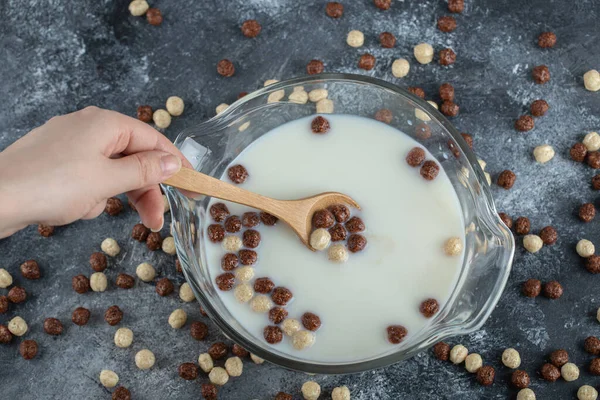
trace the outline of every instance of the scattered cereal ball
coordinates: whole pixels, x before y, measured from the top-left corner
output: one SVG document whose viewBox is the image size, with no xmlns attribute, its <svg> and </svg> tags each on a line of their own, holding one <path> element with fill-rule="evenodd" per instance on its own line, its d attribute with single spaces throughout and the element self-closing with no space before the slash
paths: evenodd
<svg viewBox="0 0 600 400">
<path fill-rule="evenodd" d="M 416 108 L 415 109 L 415 117 L 422 121 L 429 122 L 431 119 L 428 114 L 423 111 L 423 110 Z"/>
<path fill-rule="evenodd" d="M 146 13 L 146 18 L 149 24 L 154 26 L 158 26 L 162 23 L 163 19 L 161 11 L 157 8 L 150 8 Z M 126 390 L 128 389 L 122 388 Z"/>
<path fill-rule="evenodd" d="M 466 358 L 468 354 L 468 350 L 465 346 L 458 344 L 460 345 L 456 345 L 451 349 L 449 357 L 450 361 L 455 364 L 459 364 L 463 362 Z"/>
<path fill-rule="evenodd" d="M 518 351 L 513 348 L 506 348 L 502 354 L 502 362 L 505 366 L 509 368 L 514 369 L 518 368 L 520 366 L 521 362 L 520 353 L 519 355 Z"/>
<path fill-rule="evenodd" d="M 528 388 L 524 388 L 519 391 L 517 395 L 517 400 L 536 400 L 536 398 L 535 394 L 532 390 Z"/>
<path fill-rule="evenodd" d="M 214 364 L 211 356 L 207 353 L 203 353 L 199 355 L 198 363 L 200 367 L 205 373 L 209 373 L 213 368 Z"/>
<path fill-rule="evenodd" d="M 447 66 L 455 63 L 456 59 L 456 54 L 453 50 L 449 48 L 444 48 L 446 49 L 442 49 L 439 53 L 439 64 L 443 66 Z"/>
<path fill-rule="evenodd" d="M 168 201 L 168 199 L 166 195 L 162 195 L 164 207 L 163 208 L 163 213 L 166 213 L 170 211 L 170 205 Z"/>
<path fill-rule="evenodd" d="M 464 9 L 464 0 L 448 0 L 448 10 L 452 13 L 462 13 Z"/>
<path fill-rule="evenodd" d="M 539 235 L 545 245 L 551 245 L 555 244 L 558 238 L 558 234 L 555 228 L 551 226 L 546 226 L 541 230 Z"/>
<path fill-rule="evenodd" d="M 332 100 L 326 98 L 319 100 L 316 104 L 316 112 L 320 114 L 330 114 L 334 112 L 334 104 Z"/>
<path fill-rule="evenodd" d="M 39 279 L 41 275 L 40 270 L 38 263 L 34 260 L 28 260 L 20 265 L 20 270 L 24 278 L 28 279 L 33 280 Z M 92 253 L 100 256 L 104 261 L 106 265 L 106 258 L 104 254 L 100 253 Z M 103 269 L 102 266 L 98 265 L 98 272 L 102 271 L 106 266 L 105 264 Z M 95 264 L 91 267 L 94 268 Z"/>
<path fill-rule="evenodd" d="M 347 44 L 352 47 L 356 48 L 361 47 L 364 43 L 364 34 L 360 31 L 357 30 L 353 30 L 348 33 L 347 40 Z"/>
<path fill-rule="evenodd" d="M 217 64 L 217 70 L 218 74 L 224 77 L 229 77 L 233 76 L 235 72 L 235 68 L 233 63 L 230 60 L 226 59 L 221 59 Z"/>
<path fill-rule="evenodd" d="M 4 344 L 9 343 L 12 341 L 13 336 L 9 329 L 4 325 L 0 324 L 0 343 Z"/>
<path fill-rule="evenodd" d="M 598 321 L 599 323 L 600 321 L 600 308 L 598 308 L 596 316 Z"/>
<path fill-rule="evenodd" d="M 210 371 L 209 376 L 210 382 L 216 385 L 220 386 L 224 385 L 228 382 L 229 378 L 229 376 L 227 372 L 224 368 L 220 367 L 215 367 Z"/>
<path fill-rule="evenodd" d="M 340 386 L 342 387 L 337 387 L 333 389 L 332 394 L 332 400 L 350 400 L 350 391 L 347 386 Z"/>
<path fill-rule="evenodd" d="M 7 296 L 0 296 L 0 314 L 4 314 L 8 311 L 9 305 L 9 300 Z M 1 343 L 1 339 L 0 341 Z"/>
<path fill-rule="evenodd" d="M 465 359 L 465 367 L 467 371 L 471 373 L 475 373 L 483 366 L 483 362 L 482 358 L 479 354 L 475 353 L 473 353 L 468 355 Z"/>
<path fill-rule="evenodd" d="M 144 370 L 151 368 L 155 363 L 155 356 L 151 351 L 147 349 L 143 349 L 138 352 L 135 356 L 135 363 L 139 369 Z"/>
<path fill-rule="evenodd" d="M 110 370 L 102 370 L 99 377 L 102 385 L 108 388 L 112 388 L 116 386 L 119 380 L 119 379 L 118 375 L 114 372 Z"/>
<path fill-rule="evenodd" d="M 596 92 L 596 91 L 600 90 L 600 73 L 596 70 L 589 70 L 583 75 L 584 85 L 587 90 L 590 91 Z"/>
<path fill-rule="evenodd" d="M 586 147 L 588 151 L 598 151 L 600 148 L 600 135 L 596 132 L 589 132 L 584 138 L 582 142 Z"/>
<path fill-rule="evenodd" d="M 300 331 L 302 325 L 301 324 L 299 320 L 288 318 L 290 319 L 285 319 L 281 324 L 281 328 L 285 334 L 289 336 L 293 336 L 296 332 Z"/>
<path fill-rule="evenodd" d="M 299 91 L 295 91 L 291 94 L 290 94 L 288 98 L 290 102 L 298 104 L 305 104 L 307 103 L 309 98 L 307 92 L 303 90 Z"/>
<path fill-rule="evenodd" d="M 185 380 L 195 380 L 198 376 L 198 366 L 197 366 L 193 363 L 184 363 L 178 366 L 178 375 Z"/>
<path fill-rule="evenodd" d="M 144 0 L 135 0 L 130 3 L 128 8 L 132 16 L 143 16 L 148 11 L 149 7 L 148 3 Z"/>
<path fill-rule="evenodd" d="M 106 275 L 104 273 L 100 272 L 96 272 L 91 275 L 90 280 L 90 288 L 95 292 L 104 292 L 107 288 L 107 284 L 108 284 Z"/>
<path fill-rule="evenodd" d="M 30 360 L 34 358 L 37 354 L 38 350 L 38 346 L 36 341 L 32 340 L 24 340 L 19 346 L 19 351 L 22 357 L 26 360 Z"/>
<path fill-rule="evenodd" d="M 326 14 L 330 17 L 335 19 L 339 18 L 343 15 L 343 11 L 344 9 L 342 4 L 338 2 L 328 2 L 326 6 Z"/>
<path fill-rule="evenodd" d="M 174 240 L 174 238 L 170 236 L 164 239 L 162 245 L 162 250 L 166 253 L 171 255 L 175 255 L 176 254 L 176 250 Z"/>
<path fill-rule="evenodd" d="M 544 84 L 550 80 L 550 72 L 547 66 L 545 65 L 541 65 L 534 67 L 532 70 L 532 77 L 535 83 L 538 84 Z"/>
<path fill-rule="evenodd" d="M 185 302 L 191 302 L 195 300 L 195 297 L 190 285 L 186 282 L 185 282 L 181 285 L 179 293 L 180 299 L 184 301 Z"/>
<path fill-rule="evenodd" d="M 169 127 L 171 123 L 171 116 L 166 110 L 162 109 L 157 109 L 153 114 L 153 120 L 157 128 L 165 129 Z"/>
<path fill-rule="evenodd" d="M 434 53 L 434 49 L 430 44 L 426 43 L 421 43 L 414 47 L 414 55 L 418 62 L 422 64 L 426 64 L 430 63 L 433 59 Z"/>
<path fill-rule="evenodd" d="M 549 108 L 548 104 L 545 100 L 541 99 L 537 100 L 533 101 L 530 107 L 530 111 L 533 116 L 535 117 L 539 117 L 545 115 Z"/>
<path fill-rule="evenodd" d="M 329 245 L 331 241 L 331 235 L 328 230 L 323 228 L 319 228 L 312 232 L 310 239 L 310 243 L 311 247 L 315 249 L 320 251 L 326 249 Z"/>
<path fill-rule="evenodd" d="M 38 227 L 38 233 L 42 236 L 47 238 L 48 237 L 52 236 L 54 233 L 55 228 L 56 227 L 42 224 L 39 224 Z"/>
<path fill-rule="evenodd" d="M 359 59 L 358 66 L 358 68 L 363 69 L 368 71 L 369 70 L 373 69 L 375 65 L 376 59 L 373 55 L 367 53 L 362 55 Z"/>
<path fill-rule="evenodd" d="M 433 346 L 433 352 L 436 358 L 443 361 L 447 361 L 449 358 L 450 351 L 450 347 L 447 343 L 443 342 L 439 342 Z"/>
<path fill-rule="evenodd" d="M 544 144 L 545 145 L 541 145 L 534 148 L 533 153 L 535 160 L 539 163 L 543 164 L 549 161 L 554 157 L 555 153 L 554 149 L 550 145 Z"/>
<path fill-rule="evenodd" d="M 578 142 L 573 145 L 570 150 L 570 155 L 573 160 L 577 162 L 582 162 L 584 161 L 587 154 L 587 149 L 585 145 L 581 143 Z"/>
<path fill-rule="evenodd" d="M 328 254 L 328 259 L 333 262 L 339 263 L 343 263 L 347 261 L 349 256 L 348 250 L 344 244 L 334 244 L 329 247 Z"/>
<path fill-rule="evenodd" d="M 248 282 L 254 277 L 255 273 L 253 268 L 249 266 L 245 266 L 243 267 L 237 268 L 235 272 L 235 277 L 239 282 L 243 282 L 244 283 Z"/>
<path fill-rule="evenodd" d="M 11 275 L 6 269 L 0 268 L 0 288 L 6 288 L 13 284 L 13 279 Z"/>
<path fill-rule="evenodd" d="M 243 371 L 243 365 L 242 360 L 238 357 L 231 357 L 226 360 L 224 365 L 225 369 L 229 376 L 234 377 L 242 376 L 241 375 Z"/>
<path fill-rule="evenodd" d="M 542 239 L 537 235 L 529 234 L 523 237 L 523 245 L 527 251 L 531 253 L 535 253 L 539 251 L 543 246 L 543 242 Z"/>
<path fill-rule="evenodd" d="M 250 354 L 250 357 L 252 361 L 256 364 L 260 365 L 260 364 L 264 363 L 265 360 L 259 357 L 254 354 Z"/>
<path fill-rule="evenodd" d="M 543 379 L 550 382 L 554 382 L 560 378 L 560 370 L 555 366 L 549 363 L 545 363 L 542 367 L 540 371 L 540 374 L 542 378 Z"/>
<path fill-rule="evenodd" d="M 225 251 L 229 252 L 234 253 L 240 250 L 242 246 L 242 239 L 236 236 L 230 235 L 228 235 L 223 239 L 222 246 Z"/>
<path fill-rule="evenodd" d="M 410 65 L 407 59 L 396 59 L 392 64 L 392 73 L 394 77 L 401 78 L 407 76 L 410 70 Z"/>
<path fill-rule="evenodd" d="M 538 37 L 538 46 L 542 48 L 551 48 L 555 46 L 557 40 L 556 35 L 552 32 L 542 32 Z"/>
<path fill-rule="evenodd" d="M 247 303 L 254 295 L 254 291 L 252 287 L 248 284 L 247 283 L 243 283 L 235 287 L 234 291 L 234 295 L 237 300 L 241 303 Z"/>
<path fill-rule="evenodd" d="M 315 336 L 312 332 L 304 330 L 296 331 L 292 336 L 292 344 L 295 349 L 300 350 L 310 347 L 314 344 Z"/>
<path fill-rule="evenodd" d="M 507 170 L 503 170 L 499 175 L 497 179 L 497 185 L 507 190 L 511 189 L 513 186 L 516 180 L 516 176 L 513 171 Z"/>
<path fill-rule="evenodd" d="M 229 106 L 229 105 L 225 103 L 221 103 L 216 107 L 215 111 L 217 115 L 221 113 L 226 110 Z"/>
<path fill-rule="evenodd" d="M 569 381 L 567 382 L 573 381 L 579 378 L 579 373 L 580 375 L 579 368 L 573 363 L 565 363 L 561 368 L 561 375 L 565 381 Z"/>
<path fill-rule="evenodd" d="M 243 35 L 248 38 L 253 38 L 257 37 L 260 33 L 262 29 L 261 25 L 258 21 L 254 20 L 247 20 L 242 23 L 241 30 Z"/>
<path fill-rule="evenodd" d="M 175 96 L 172 96 L 167 99 L 166 104 L 166 108 L 169 114 L 173 116 L 179 116 L 183 113 L 184 109 L 184 104 L 183 100 L 179 97 Z"/>
<path fill-rule="evenodd" d="M 168 319 L 168 322 L 171 327 L 175 329 L 179 329 L 183 327 L 185 324 L 187 320 L 187 316 L 186 312 L 182 309 L 175 309 L 170 315 Z"/>
<path fill-rule="evenodd" d="M 489 187 L 492 183 L 491 176 L 488 172 L 484 172 L 484 175 L 486 179 L 486 181 Z"/>
<path fill-rule="evenodd" d="M 511 382 L 513 386 L 519 389 L 527 388 L 530 384 L 530 378 L 526 371 L 520 370 L 515 370 L 512 374 L 511 378 Z"/>
<path fill-rule="evenodd" d="M 425 93 L 423 89 L 419 87 L 408 87 L 407 90 L 411 93 L 420 98 L 425 99 Z"/>
<path fill-rule="evenodd" d="M 591 203 L 586 203 L 580 206 L 578 214 L 579 214 L 579 218 L 584 222 L 589 222 L 595 218 L 596 211 L 594 205 Z"/>
<path fill-rule="evenodd" d="M 374 0 L 374 2 L 375 6 L 381 10 L 388 10 L 391 6 L 391 0 Z"/>
<path fill-rule="evenodd" d="M 10 320 L 7 326 L 9 331 L 14 335 L 17 336 L 22 336 L 27 332 L 28 328 L 27 324 L 24 319 L 18 316 L 17 316 Z"/>
<path fill-rule="evenodd" d="M 578 400 L 595 400 L 598 398 L 598 394 L 597 390 L 593 387 L 589 385 L 584 385 L 579 388 L 577 392 L 577 396 Z"/>
<path fill-rule="evenodd" d="M 249 303 L 252 311 L 259 313 L 265 313 L 269 311 L 273 306 L 273 304 L 269 297 L 263 294 L 260 294 L 251 299 Z"/>
<path fill-rule="evenodd" d="M 145 282 L 149 282 L 153 280 L 156 276 L 156 272 L 154 268 L 151 264 L 145 262 L 138 265 L 136 269 L 136 274 L 141 280 Z"/>
<path fill-rule="evenodd" d="M 90 311 L 88 309 L 81 307 L 77 307 L 74 311 L 72 315 L 72 322 L 78 326 L 82 326 L 87 324 L 91 315 Z"/>
<path fill-rule="evenodd" d="M 114 338 L 114 342 L 117 347 L 121 348 L 125 348 L 129 347 L 132 343 L 133 339 L 133 333 L 131 329 L 127 328 L 119 328 L 115 333 Z"/>
<path fill-rule="evenodd" d="M 462 251 L 463 247 L 462 242 L 459 237 L 452 237 L 445 242 L 444 247 L 444 252 L 449 256 L 455 256 L 459 255 Z"/>
<path fill-rule="evenodd" d="M 303 396 L 305 400 L 317 400 L 321 393 L 321 389 L 319 384 L 313 381 L 308 381 L 303 384 L 301 389 L 302 393 Z"/>
<path fill-rule="evenodd" d="M 310 101 L 316 103 L 328 97 L 328 91 L 325 89 L 314 89 L 308 93 L 308 97 Z"/>
<path fill-rule="evenodd" d="M 495 377 L 495 371 L 493 367 L 489 366 L 482 366 L 484 367 L 479 368 L 476 374 L 477 381 L 483 386 L 489 386 L 493 384 Z"/>
<path fill-rule="evenodd" d="M 112 257 L 114 257 L 119 254 L 120 250 L 120 248 L 118 244 L 115 239 L 110 238 L 108 238 L 103 240 L 101 244 L 101 250 L 108 255 Z"/>
</svg>

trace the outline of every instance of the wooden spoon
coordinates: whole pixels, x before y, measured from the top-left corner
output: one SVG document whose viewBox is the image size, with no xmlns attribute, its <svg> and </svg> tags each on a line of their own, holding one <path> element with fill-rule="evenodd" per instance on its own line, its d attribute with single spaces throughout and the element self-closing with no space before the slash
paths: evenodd
<svg viewBox="0 0 600 400">
<path fill-rule="evenodd" d="M 310 244 L 311 223 L 313 213 L 318 210 L 323 209 L 335 204 L 346 204 L 358 209 L 361 207 L 350 197 L 342 193 L 332 192 L 321 193 L 307 198 L 295 200 L 278 200 L 248 191 L 191 169 L 182 168 L 179 172 L 162 183 L 177 188 L 245 205 L 264 211 L 277 217 L 291 227 L 305 245 L 310 249 L 315 251 Z"/>
</svg>

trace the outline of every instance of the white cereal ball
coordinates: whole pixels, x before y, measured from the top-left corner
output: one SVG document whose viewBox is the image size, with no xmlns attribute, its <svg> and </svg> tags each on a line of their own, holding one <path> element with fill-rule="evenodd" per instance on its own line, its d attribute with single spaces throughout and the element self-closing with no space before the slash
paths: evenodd
<svg viewBox="0 0 600 400">
<path fill-rule="evenodd" d="M 589 385 L 584 385 L 579 388 L 577 392 L 577 396 L 578 400 L 596 400 L 598 396 L 598 394 L 597 390 L 593 387 Z"/>
<path fill-rule="evenodd" d="M 6 288 L 13 284 L 13 279 L 11 275 L 6 269 L 0 268 L 0 288 Z"/>
<path fill-rule="evenodd" d="M 246 266 L 242 267 L 236 268 L 235 275 L 236 279 L 240 282 L 244 282 L 242 283 L 248 282 L 254 277 L 255 273 L 254 269 L 250 266 Z"/>
<path fill-rule="evenodd" d="M 153 120 L 157 128 L 165 129 L 169 127 L 171 123 L 171 116 L 166 110 L 162 109 L 157 109 L 153 114 Z"/>
<path fill-rule="evenodd" d="M 528 388 L 524 388 L 519 391 L 517 395 L 517 400 L 536 400 L 536 398 L 535 394 L 532 390 Z"/>
<path fill-rule="evenodd" d="M 293 92 L 299 92 L 304 91 L 304 86 L 296 86 L 293 88 Z"/>
<path fill-rule="evenodd" d="M 190 285 L 186 282 L 184 282 L 181 286 L 179 292 L 179 296 L 182 301 L 187 302 L 192 302 L 196 299 Z"/>
<path fill-rule="evenodd" d="M 492 183 L 491 176 L 488 172 L 484 172 L 485 178 L 486 178 L 486 182 L 487 182 L 490 187 Z"/>
<path fill-rule="evenodd" d="M 261 294 L 251 299 L 249 303 L 252 311 L 259 313 L 265 313 L 269 311 L 273 306 L 272 302 L 268 296 Z"/>
<path fill-rule="evenodd" d="M 175 329 L 179 329 L 183 327 L 185 324 L 187 320 L 187 316 L 186 312 L 182 309 L 175 309 L 170 315 L 168 319 L 168 322 L 171 327 Z"/>
<path fill-rule="evenodd" d="M 175 96 L 172 96 L 167 99 L 166 104 L 166 108 L 169 114 L 173 116 L 179 116 L 183 113 L 184 109 L 184 104 L 183 100 L 179 97 Z"/>
<path fill-rule="evenodd" d="M 545 145 L 541 145 L 534 148 L 533 153 L 535 160 L 539 163 L 543 164 L 549 161 L 554 157 L 555 153 L 554 149 L 550 145 L 544 144 Z"/>
<path fill-rule="evenodd" d="M 146 13 L 149 8 L 147 1 L 143 0 L 133 0 L 129 5 L 129 10 L 132 16 L 142 16 Z"/>
<path fill-rule="evenodd" d="M 145 262 L 140 264 L 139 264 L 136 269 L 136 274 L 142 281 L 147 282 L 152 281 L 155 277 L 156 276 L 156 272 L 154 268 L 151 264 Z"/>
<path fill-rule="evenodd" d="M 163 252 L 168 253 L 166 254 L 174 255 L 176 254 L 176 250 L 175 246 L 174 239 L 172 236 L 168 236 L 170 237 L 165 238 L 162 243 L 162 248 Z"/>
<path fill-rule="evenodd" d="M 415 108 L 415 117 L 420 120 L 426 122 L 431 120 L 431 119 L 428 114 L 421 110 L 422 109 Z"/>
<path fill-rule="evenodd" d="M 317 113 L 322 114 L 330 114 L 334 112 L 334 104 L 332 100 L 326 98 L 319 100 L 316 104 L 316 109 Z"/>
<path fill-rule="evenodd" d="M 306 104 L 308 101 L 308 94 L 306 91 L 302 90 L 298 90 L 298 91 L 294 90 L 292 94 L 289 95 L 288 100 L 293 103 L 300 104 Z"/>
<path fill-rule="evenodd" d="M 229 376 L 227 372 L 224 368 L 220 367 L 215 367 L 210 371 L 209 375 L 209 379 L 211 383 L 221 386 L 226 384 L 229 380 Z"/>
<path fill-rule="evenodd" d="M 292 344 L 295 349 L 300 350 L 311 347 L 314 343 L 315 339 L 315 333 L 305 330 L 300 330 L 292 335 Z"/>
<path fill-rule="evenodd" d="M 475 353 L 473 353 L 468 355 L 465 359 L 465 367 L 467 371 L 471 373 L 475 373 L 483 366 L 483 362 L 482 358 L 479 354 Z"/>
<path fill-rule="evenodd" d="M 596 70 L 588 70 L 583 76 L 584 81 L 584 85 L 587 90 L 596 92 L 596 91 L 600 90 L 600 73 Z"/>
<path fill-rule="evenodd" d="M 576 250 L 579 255 L 586 258 L 591 256 L 595 254 L 595 248 L 594 244 L 590 241 L 585 239 L 581 239 L 577 244 L 576 246 Z"/>
<path fill-rule="evenodd" d="M 254 363 L 259 365 L 264 363 L 265 360 L 259 357 L 254 354 L 250 354 L 250 357 L 251 359 Z"/>
<path fill-rule="evenodd" d="M 234 291 L 234 295 L 238 302 L 243 303 L 247 303 L 254 295 L 254 291 L 252 287 L 248 284 L 246 283 L 242 283 L 235 287 Z"/>
<path fill-rule="evenodd" d="M 108 284 L 106 275 L 104 273 L 100 272 L 94 272 L 90 277 L 90 288 L 95 292 L 104 292 L 107 288 L 107 284 Z"/>
<path fill-rule="evenodd" d="M 455 256 L 459 255 L 462 251 L 463 249 L 463 245 L 461 240 L 457 237 L 452 237 L 447 240 L 444 245 L 444 251 L 446 255 L 451 256 Z"/>
<path fill-rule="evenodd" d="M 328 260 L 338 263 L 343 263 L 347 261 L 349 257 L 349 253 L 345 245 L 339 243 L 330 246 L 328 252 Z"/>
<path fill-rule="evenodd" d="M 282 88 L 282 90 L 278 90 L 273 92 L 269 94 L 267 101 L 269 103 L 275 103 L 281 101 L 285 96 L 285 92 Z"/>
<path fill-rule="evenodd" d="M 316 103 L 328 97 L 328 91 L 325 89 L 314 89 L 308 93 L 309 99 L 312 102 Z"/>
<path fill-rule="evenodd" d="M 238 131 L 242 132 L 246 130 L 250 125 L 250 121 L 248 121 L 239 126 Z"/>
<path fill-rule="evenodd" d="M 414 47 L 414 55 L 418 62 L 422 64 L 426 64 L 430 63 L 433 59 L 434 54 L 434 50 L 432 46 L 427 43 L 420 43 Z"/>
<path fill-rule="evenodd" d="M 22 336 L 27 332 L 28 328 L 27 324 L 24 319 L 18 316 L 17 316 L 12 319 L 9 322 L 7 327 L 10 332 L 14 335 L 17 336 Z"/>
<path fill-rule="evenodd" d="M 518 368 L 521 364 L 521 360 L 520 355 L 516 349 L 512 348 L 506 348 L 502 354 L 502 362 L 505 366 L 509 368 L 514 369 Z"/>
<path fill-rule="evenodd" d="M 281 325 L 281 328 L 284 333 L 289 336 L 293 336 L 293 334 L 297 332 L 301 329 L 302 325 L 301 324 L 298 320 L 290 318 L 288 318 L 283 321 Z"/>
<path fill-rule="evenodd" d="M 350 391 L 347 386 L 340 386 L 342 387 L 337 387 L 333 389 L 332 394 L 332 400 L 349 400 L 351 399 L 350 395 Z"/>
<path fill-rule="evenodd" d="M 119 378 L 117 374 L 113 371 L 109 370 L 101 370 L 99 378 L 102 385 L 108 388 L 112 388 L 116 386 L 119 380 Z"/>
<path fill-rule="evenodd" d="M 410 70 L 410 65 L 407 59 L 396 59 L 392 64 L 392 73 L 394 77 L 401 78 L 407 76 Z"/>
<path fill-rule="evenodd" d="M 215 110 L 217 115 L 221 113 L 226 110 L 229 106 L 229 105 L 225 103 L 222 103 L 218 105 Z"/>
<path fill-rule="evenodd" d="M 535 253 L 539 251 L 543 246 L 543 242 L 542 239 L 537 235 L 529 234 L 524 236 L 523 241 L 523 245 L 527 251 L 531 253 Z"/>
<path fill-rule="evenodd" d="M 133 332 L 131 329 L 127 328 L 119 328 L 115 333 L 114 338 L 114 342 L 117 347 L 121 348 L 125 348 L 129 347 L 132 343 L 133 339 Z"/>
<path fill-rule="evenodd" d="M 449 356 L 450 361 L 455 364 L 459 364 L 463 362 L 466 358 L 468 354 L 468 350 L 465 346 L 458 344 L 460 345 L 455 345 L 451 350 Z"/>
<path fill-rule="evenodd" d="M 213 369 L 214 365 L 212 358 L 209 353 L 203 353 L 199 355 L 198 363 L 199 365 L 202 370 L 206 373 L 208 373 Z"/>
<path fill-rule="evenodd" d="M 138 352 L 135 356 L 135 362 L 138 368 L 144 370 L 151 368 L 155 363 L 155 357 L 153 353 L 149 350 L 147 349 L 143 349 Z"/>
<path fill-rule="evenodd" d="M 228 252 L 235 253 L 240 250 L 243 244 L 241 239 L 239 237 L 232 235 L 228 235 L 223 239 L 222 244 L 223 249 Z"/>
<path fill-rule="evenodd" d="M 323 228 L 319 228 L 312 232 L 310 239 L 310 245 L 316 250 L 320 251 L 326 249 L 329 245 L 331 241 L 331 236 L 328 230 Z"/>
<path fill-rule="evenodd" d="M 308 381 L 303 384 L 301 389 L 302 393 L 303 396 L 305 400 L 317 400 L 321 393 L 321 388 L 319 384 L 313 381 Z"/>
<path fill-rule="evenodd" d="M 426 102 L 428 103 L 434 108 L 437 110 L 439 110 L 439 108 L 438 104 L 433 101 L 429 100 Z"/>
<path fill-rule="evenodd" d="M 238 357 L 231 357 L 226 360 L 224 365 L 227 372 L 229 376 L 234 377 L 240 377 L 243 371 L 243 365 L 242 360 Z"/>
<path fill-rule="evenodd" d="M 118 244 L 115 239 L 109 238 L 105 238 L 101 244 L 101 250 L 108 255 L 112 257 L 113 257 L 119 254 L 120 250 L 120 248 Z"/>
<path fill-rule="evenodd" d="M 569 381 L 567 382 L 573 381 L 578 379 L 580 374 L 579 368 L 573 363 L 565 363 L 561 368 L 561 375 L 565 381 Z"/>
<path fill-rule="evenodd" d="M 582 143 L 585 145 L 588 151 L 596 151 L 600 149 L 600 135 L 596 132 L 589 132 L 584 138 Z"/>
<path fill-rule="evenodd" d="M 600 308 L 598 308 L 596 316 L 598 321 L 600 322 Z"/>
<path fill-rule="evenodd" d="M 164 207 L 164 213 L 166 213 L 170 211 L 170 205 L 169 203 L 166 195 L 162 195 Z"/>
<path fill-rule="evenodd" d="M 361 31 L 357 30 L 353 30 L 348 33 L 347 38 L 347 44 L 352 47 L 357 48 L 363 46 L 364 42 L 364 35 Z"/>
<path fill-rule="evenodd" d="M 264 87 L 266 87 L 279 82 L 279 80 L 273 79 L 269 79 L 264 82 Z"/>
<path fill-rule="evenodd" d="M 478 162 L 482 170 L 485 171 L 485 169 L 487 165 L 487 164 L 484 160 L 480 159 L 478 159 Z"/>
</svg>

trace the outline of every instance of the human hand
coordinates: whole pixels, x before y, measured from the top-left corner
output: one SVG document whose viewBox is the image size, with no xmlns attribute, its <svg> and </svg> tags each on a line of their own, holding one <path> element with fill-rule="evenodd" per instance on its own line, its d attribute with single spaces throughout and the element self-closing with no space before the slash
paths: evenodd
<svg viewBox="0 0 600 400">
<path fill-rule="evenodd" d="M 189 163 L 179 151 L 167 138 L 145 123 L 118 113 L 93 107 L 89 107 L 73 113 L 52 118 L 45 124 L 33 130 L 0 153 L 0 238 L 5 237 L 30 224 L 63 225 L 79 219 L 93 219 L 103 212 L 108 198 L 125 192 L 136 208 L 144 224 L 150 229 L 157 230 L 163 226 L 163 200 L 158 184 L 177 172 L 183 164 L 190 167 Z"/>
</svg>

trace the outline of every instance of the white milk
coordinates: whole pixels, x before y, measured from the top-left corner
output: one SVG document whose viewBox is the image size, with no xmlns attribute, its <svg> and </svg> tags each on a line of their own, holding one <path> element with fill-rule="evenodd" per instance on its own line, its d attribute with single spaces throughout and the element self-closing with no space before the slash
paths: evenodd
<svg viewBox="0 0 600 400">
<path fill-rule="evenodd" d="M 279 221 L 275 226 L 258 225 L 263 240 L 257 250 L 259 259 L 255 269 L 255 278 L 269 277 L 279 286 L 287 287 L 294 293 L 294 300 L 286 307 L 291 318 L 300 319 L 303 313 L 309 311 L 321 316 L 322 326 L 316 333 L 316 341 L 310 349 L 297 350 L 292 347 L 290 338 L 284 335 L 284 341 L 273 346 L 283 352 L 318 362 L 345 362 L 375 357 L 398 346 L 387 342 L 386 326 L 397 324 L 405 326 L 409 334 L 406 340 L 430 321 L 419 313 L 420 302 L 428 298 L 437 298 L 441 308 L 448 298 L 458 278 L 463 256 L 449 257 L 443 251 L 444 242 L 451 237 L 460 237 L 464 244 L 464 226 L 457 196 L 443 169 L 434 181 L 426 181 L 419 175 L 419 168 L 411 168 L 405 161 L 406 153 L 419 144 L 396 129 L 375 120 L 345 115 L 327 115 L 332 130 L 323 135 L 313 134 L 310 127 L 313 117 L 299 119 L 276 128 L 245 149 L 232 163 L 245 165 L 251 177 L 240 187 L 278 199 L 296 199 L 328 191 L 338 191 L 350 195 L 361 205 L 362 211 L 353 214 L 361 217 L 366 225 L 367 248 L 360 253 L 352 254 L 345 264 L 335 264 L 328 260 L 327 251 L 312 252 L 303 246 L 291 229 Z M 236 318 L 264 344 L 263 328 L 271 324 L 267 314 L 254 313 L 248 304 L 239 304 L 231 291 L 219 291 L 222 301 Z M 206 240 L 207 256 L 212 280 L 221 273 L 220 261 L 225 252 L 220 245 Z M 240 216 L 249 208 L 226 202 L 232 215 Z M 221 179 L 228 181 L 226 172 Z M 427 159 L 434 159 L 428 152 Z M 211 204 L 220 201 L 213 198 Z"/>
</svg>

